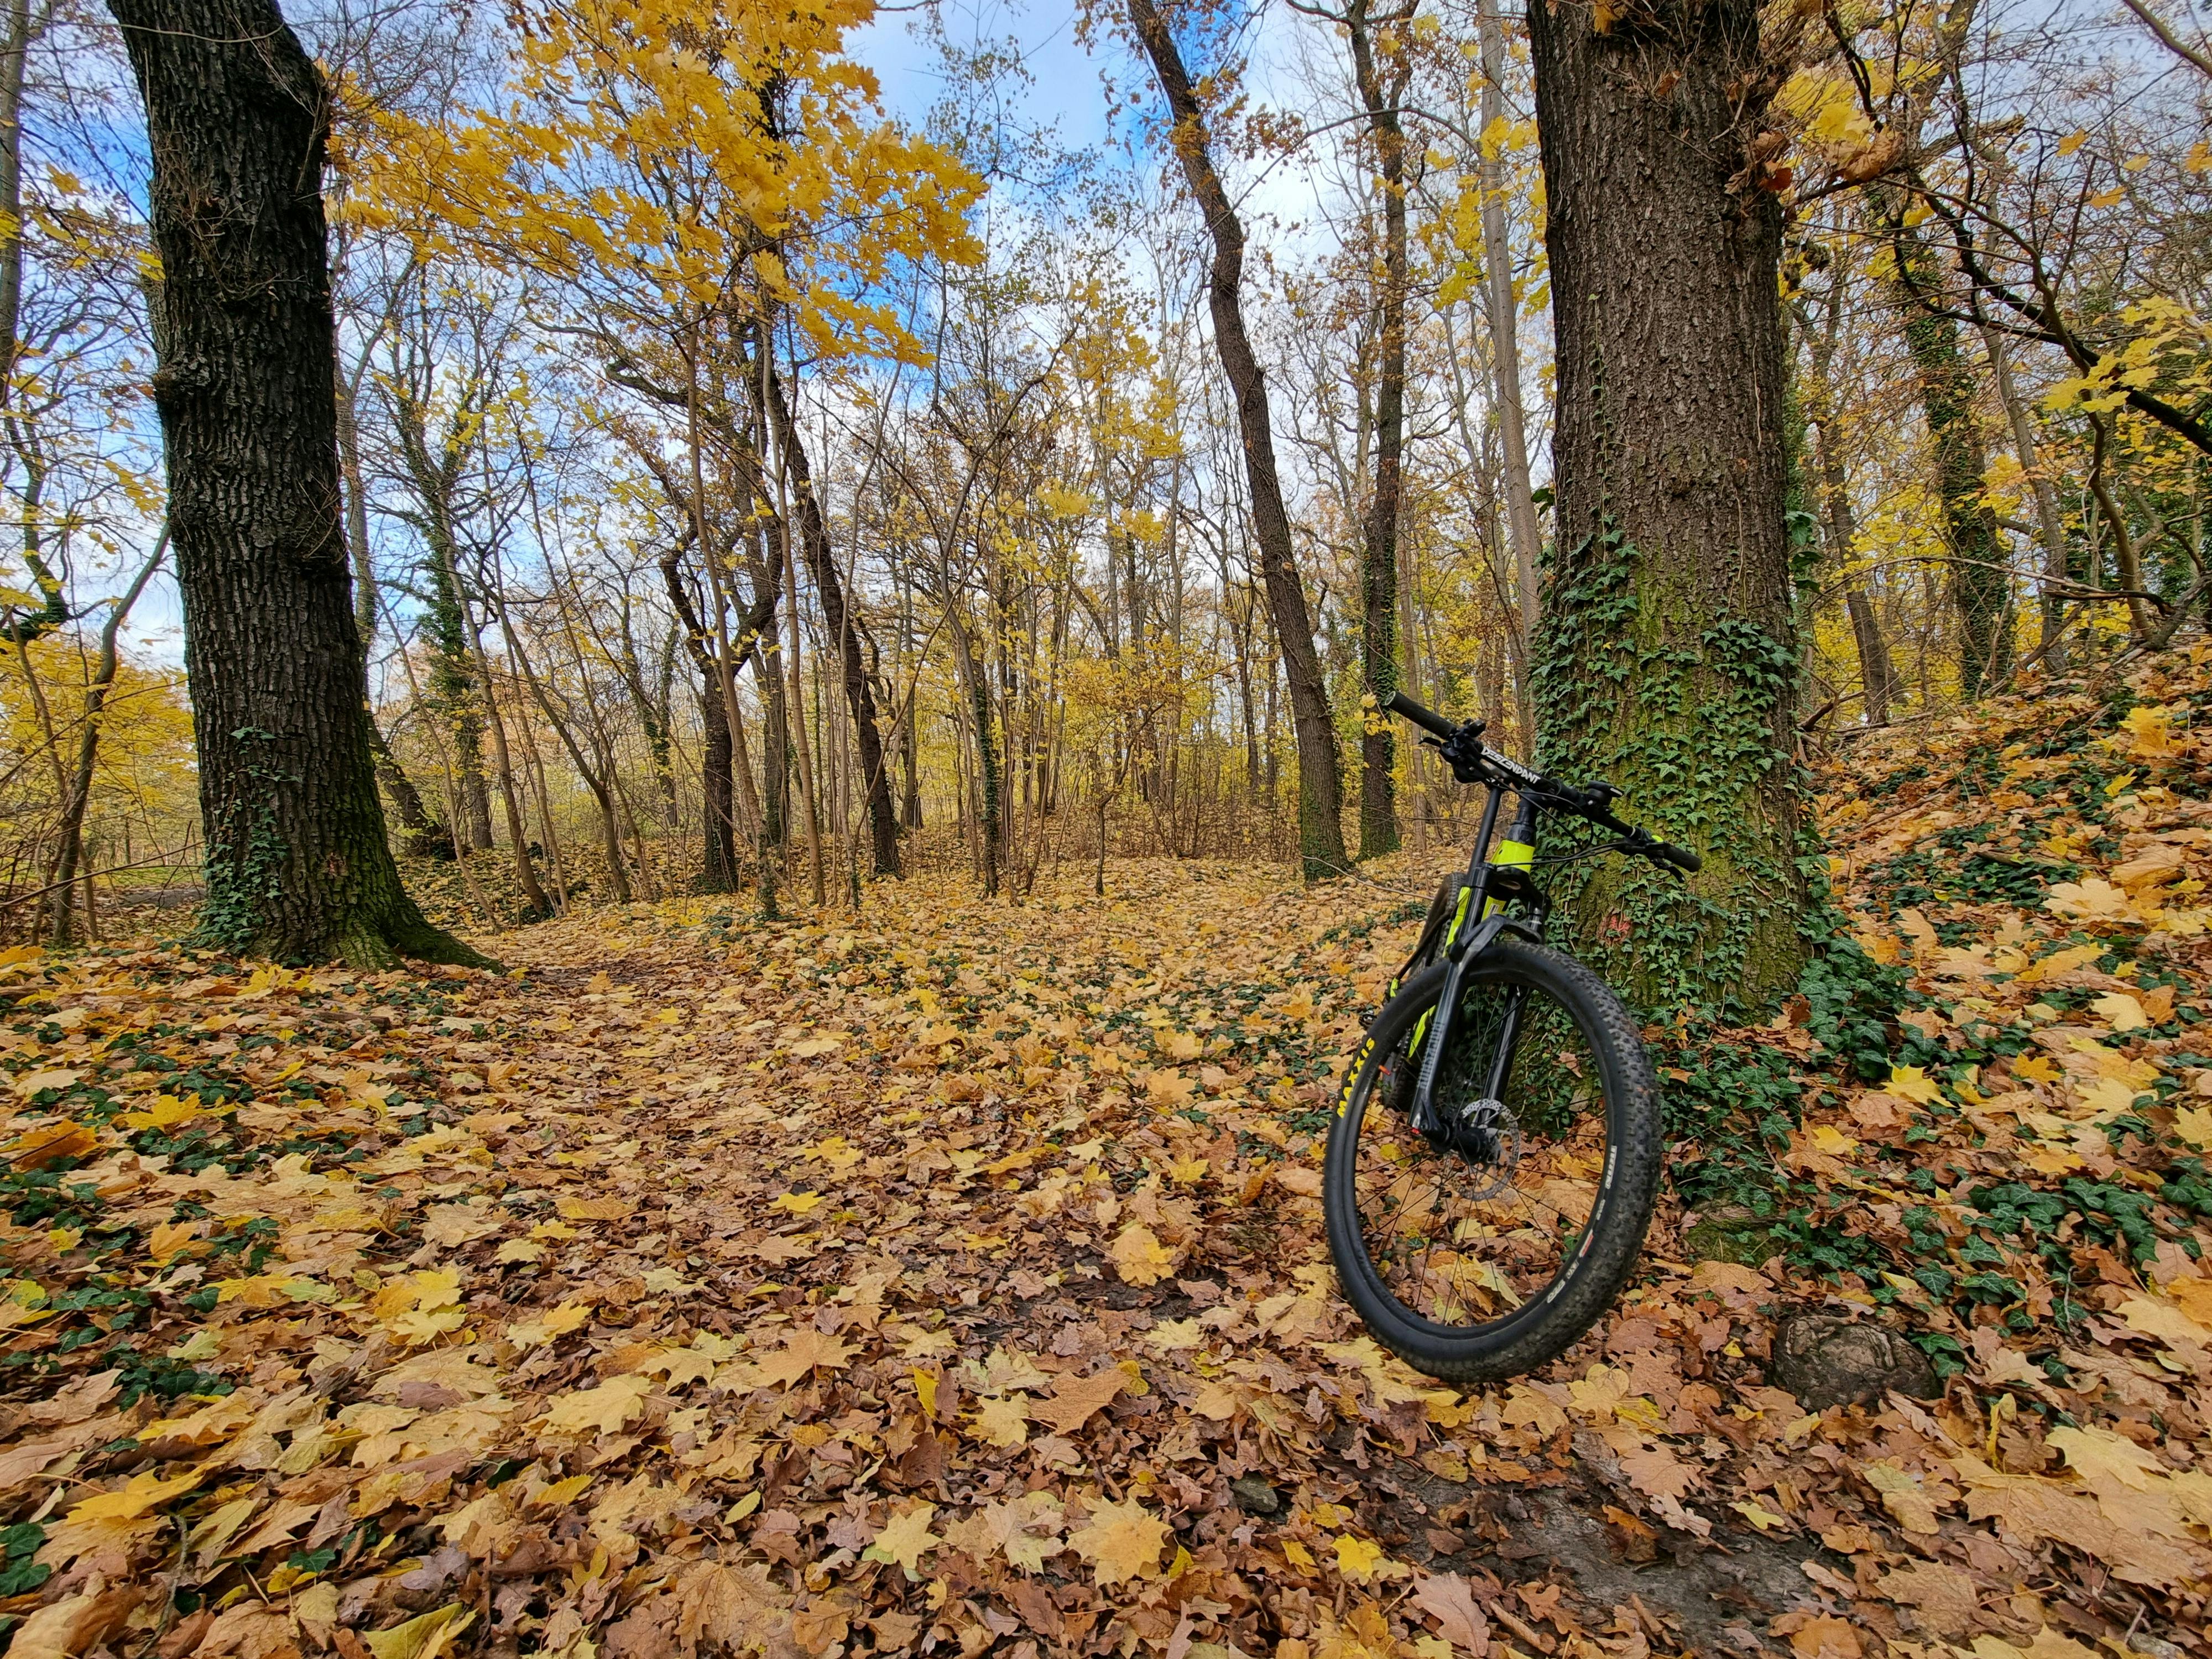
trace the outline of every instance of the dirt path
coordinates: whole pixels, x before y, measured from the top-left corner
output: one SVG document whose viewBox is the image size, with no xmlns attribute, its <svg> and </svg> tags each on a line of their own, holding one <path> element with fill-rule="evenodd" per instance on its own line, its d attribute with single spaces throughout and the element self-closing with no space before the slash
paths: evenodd
<svg viewBox="0 0 2212 1659">
<path fill-rule="evenodd" d="M 166 951 L 0 963 L 14 1097 L 0 1450 L 0 1601 L 16 1655 L 662 1655 L 669 1652 L 1259 1655 L 2035 1655 L 2201 1652 L 2212 1477 L 2203 1462 L 2212 1281 L 2197 1265 L 2207 1233 L 2203 925 L 2187 907 L 2206 857 L 2187 783 L 2198 750 L 2087 703 L 2071 748 L 2002 755 L 2050 704 L 1856 767 L 1837 818 L 1871 786 L 1924 799 L 1838 848 L 1863 938 L 1771 1028 L 1662 1034 L 1672 1105 L 1686 1135 L 1638 1285 L 1589 1340 L 1540 1376 L 1465 1397 L 1389 1359 L 1348 1319 L 1325 1262 L 1316 1194 L 1332 1077 L 1418 918 L 1428 884 L 1411 873 L 1289 891 L 1273 872 L 1191 864 L 1115 866 L 1108 903 L 1073 883 L 1014 907 L 921 880 L 874 891 L 866 924 L 751 926 L 703 902 L 584 915 L 498 939 L 519 974 L 362 978 L 254 969 Z M 1777 1343 L 1812 1314 L 1942 1363 L 1940 1396 L 1809 1409 L 1785 1390 Z M 1996 900 L 1946 884 L 2002 883 L 2054 844 L 2035 887 Z M 2027 793 L 2088 767 L 2079 791 Z"/>
</svg>

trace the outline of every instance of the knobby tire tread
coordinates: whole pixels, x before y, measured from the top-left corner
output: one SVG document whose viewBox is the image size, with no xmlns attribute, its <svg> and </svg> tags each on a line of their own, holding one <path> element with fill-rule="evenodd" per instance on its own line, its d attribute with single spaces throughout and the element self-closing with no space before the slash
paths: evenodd
<svg viewBox="0 0 2212 1659">
<path fill-rule="evenodd" d="M 1567 1283 L 1532 1316 L 1512 1316 L 1473 1331 L 1439 1326 L 1410 1313 L 1383 1288 L 1367 1255 L 1358 1212 L 1358 1135 L 1365 1110 L 1389 1109 L 1376 1098 L 1379 1069 L 1421 1012 L 1437 1002 L 1448 969 L 1439 963 L 1413 976 L 1373 1019 L 1330 1127 L 1324 1172 L 1324 1204 L 1328 1244 L 1344 1293 L 1376 1340 L 1419 1371 L 1454 1384 L 1479 1385 L 1526 1374 L 1554 1358 L 1582 1337 L 1607 1312 L 1635 1272 L 1657 1194 L 1663 1158 L 1662 1117 L 1657 1079 L 1633 1019 L 1612 990 L 1592 970 L 1555 950 L 1504 937 L 1484 951 L 1485 964 L 1553 990 L 1572 1012 L 1588 1018 L 1586 1033 L 1604 1073 L 1611 1177 L 1604 1180 L 1589 1227 L 1590 1243 L 1566 1270 Z"/>
</svg>

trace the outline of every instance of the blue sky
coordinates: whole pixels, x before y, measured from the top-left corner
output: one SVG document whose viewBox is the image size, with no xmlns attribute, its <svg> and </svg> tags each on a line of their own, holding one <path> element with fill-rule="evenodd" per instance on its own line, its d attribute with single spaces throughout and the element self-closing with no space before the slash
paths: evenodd
<svg viewBox="0 0 2212 1659">
<path fill-rule="evenodd" d="M 1016 112 L 1036 123 L 1053 122 L 1062 144 L 1079 149 L 1104 141 L 1108 122 L 1100 62 L 1078 43 L 1073 8 L 1048 3 L 1029 7 L 998 0 L 949 0 L 938 12 L 947 34 L 963 49 L 986 45 L 1011 45 L 1030 76 L 1030 84 L 1017 102 Z M 933 44 L 917 37 L 918 11 L 887 11 L 848 39 L 852 55 L 878 74 L 890 112 L 917 124 L 947 91 L 944 71 Z"/>
</svg>

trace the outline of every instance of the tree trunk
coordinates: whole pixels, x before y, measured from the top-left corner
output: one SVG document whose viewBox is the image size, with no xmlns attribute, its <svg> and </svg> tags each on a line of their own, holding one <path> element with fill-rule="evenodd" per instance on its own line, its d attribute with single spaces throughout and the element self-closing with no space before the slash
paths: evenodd
<svg viewBox="0 0 2212 1659">
<path fill-rule="evenodd" d="M 1938 285 L 1935 255 L 1915 228 L 1899 228 L 1893 233 L 1893 249 L 1901 272 L 1893 288 L 1907 347 L 1920 383 L 1923 407 L 1935 451 L 1936 488 L 1943 514 L 1945 538 L 1952 561 L 1951 590 L 1959 623 L 1958 656 L 1961 696 L 1972 699 L 2009 672 L 2011 592 L 1994 514 L 1982 498 L 1985 469 L 1984 443 L 1975 405 L 1977 389 L 1966 361 L 1956 320 L 1934 313 L 1914 296 L 1932 293 Z"/>
<path fill-rule="evenodd" d="M 12 404 L 12 384 L 18 350 L 23 264 L 21 204 L 22 101 L 33 27 L 29 0 L 5 0 L 5 36 L 0 36 L 0 410 Z"/>
<path fill-rule="evenodd" d="M 1790 770 L 1797 665 L 1784 502 L 1783 333 L 1777 290 L 1783 215 L 1749 152 L 1773 88 L 1759 57 L 1756 0 L 1663 0 L 1613 32 L 1598 33 L 1589 6 L 1532 7 L 1530 26 L 1545 173 L 1558 380 L 1558 532 L 1537 678 L 1541 763 L 1577 782 L 1606 778 L 1623 787 L 1626 815 L 1705 853 L 1705 871 L 1687 885 L 1640 862 L 1608 860 L 1559 889 L 1582 948 L 1646 1008 L 1772 1000 L 1794 983 L 1806 953 L 1800 799 Z"/>
<path fill-rule="evenodd" d="M 1366 688 L 1379 704 L 1395 693 L 1398 684 L 1396 626 L 1398 538 L 1401 510 L 1407 367 L 1407 233 L 1406 203 L 1406 140 L 1396 105 L 1405 81 L 1402 64 L 1392 65 L 1388 86 L 1377 61 L 1365 0 L 1358 0 L 1346 13 L 1358 84 L 1376 149 L 1383 220 L 1383 270 L 1380 310 L 1374 480 L 1367 507 L 1362 567 L 1362 654 Z M 1363 720 L 1359 857 L 1365 860 L 1395 852 L 1400 844 L 1395 799 L 1394 722 L 1379 710 Z M 1409 27 L 1417 0 L 1412 0 L 1390 21 Z"/>
<path fill-rule="evenodd" d="M 2038 527 L 2044 556 L 2043 573 L 2049 586 L 2041 599 L 2039 647 L 2046 673 L 2054 676 L 2065 672 L 2065 648 L 2061 637 L 2065 606 L 2057 588 L 2069 580 L 2069 549 L 2056 487 L 2039 463 L 2033 417 L 2014 382 L 2001 335 L 1986 326 L 1981 331 L 2001 403 L 2011 429 L 2021 465 L 2029 477 L 2036 505 Z"/>
<path fill-rule="evenodd" d="M 370 753 L 362 646 L 352 609 L 335 432 L 334 333 L 321 192 L 327 99 L 320 77 L 270 0 L 112 0 L 149 115 L 153 235 L 162 264 L 160 366 L 151 384 L 163 428 L 207 850 L 203 937 L 229 951 L 380 968 L 400 956 L 483 965 L 486 959 L 427 922 L 402 886 L 389 848 Z"/>
<path fill-rule="evenodd" d="M 1855 587 L 1846 591 L 1846 602 L 1862 671 L 1865 716 L 1869 724 L 1880 725 L 1888 722 L 1897 687 L 1896 675 L 1887 643 L 1868 594 Z"/>
<path fill-rule="evenodd" d="M 28 53 L 41 23 L 34 21 L 27 0 L 6 0 L 6 34 L 0 38 L 0 414 L 12 410 L 15 373 L 18 357 L 24 254 L 21 189 L 23 136 L 22 107 Z M 46 470 L 26 428 L 11 422 L 9 433 L 28 475 L 22 497 L 22 556 L 42 599 L 40 606 L 20 613 L 15 605 L 0 606 L 0 637 L 20 647 L 70 622 L 63 585 L 46 562 L 41 552 L 40 500 Z M 149 297 L 159 285 L 148 283 Z"/>
<path fill-rule="evenodd" d="M 1299 844 L 1302 871 L 1306 880 L 1326 878 L 1348 869 L 1340 823 L 1340 787 L 1334 733 L 1277 469 L 1265 380 L 1243 323 L 1240 292 L 1245 243 L 1243 228 L 1212 161 L 1203 111 L 1180 53 L 1153 0 L 1127 0 L 1131 26 L 1152 64 L 1174 120 L 1173 143 L 1188 184 L 1208 226 L 1214 249 L 1209 276 L 1209 304 L 1218 353 L 1236 401 L 1261 567 L 1289 690 L 1299 765 Z"/>
<path fill-rule="evenodd" d="M 465 610 L 465 621 L 493 745 L 497 779 L 511 844 L 512 862 L 526 908 L 523 921 L 544 920 L 554 915 L 552 906 L 537 877 L 515 778 L 513 761 L 489 663 L 477 623 Z"/>
<path fill-rule="evenodd" d="M 1528 741 L 1534 711 L 1528 663 L 1540 628 L 1537 569 L 1542 541 L 1533 488 L 1522 400 L 1517 323 L 1519 301 L 1513 288 L 1511 251 L 1500 165 L 1486 145 L 1479 160 L 1484 274 L 1481 295 L 1492 344 L 1492 368 L 1503 459 L 1504 491 L 1522 653 L 1516 693 L 1523 742 Z M 1504 25 L 1494 0 L 1483 0 L 1479 15 L 1480 46 L 1483 85 L 1478 113 L 1486 132 L 1504 118 Z"/>
<path fill-rule="evenodd" d="M 52 940 L 58 947 L 73 944 L 72 895 L 81 872 L 83 876 L 85 905 L 88 926 L 92 921 L 92 872 L 82 869 L 83 826 L 96 774 L 99 744 L 105 708 L 120 665 L 117 635 L 150 578 L 168 554 L 169 535 L 166 526 L 154 551 L 124 594 L 114 602 L 101 631 L 94 670 L 83 695 L 76 768 L 64 799 L 54 889 L 49 899 Z"/>
<path fill-rule="evenodd" d="M 815 492 L 808 459 L 793 420 L 780 377 L 771 369 L 763 375 L 777 447 L 792 481 L 799 535 L 838 659 L 838 670 L 854 727 L 854 737 L 863 772 L 874 871 L 877 875 L 896 877 L 900 872 L 897 822 L 872 691 L 870 688 L 858 626 L 837 568 Z M 798 623 L 794 609 L 793 625 L 794 652 Z"/>
</svg>

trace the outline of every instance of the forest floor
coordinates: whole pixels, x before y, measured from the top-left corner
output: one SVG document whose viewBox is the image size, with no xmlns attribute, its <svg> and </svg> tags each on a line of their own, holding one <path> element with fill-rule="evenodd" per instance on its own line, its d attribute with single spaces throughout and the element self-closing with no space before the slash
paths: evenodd
<svg viewBox="0 0 2212 1659">
<path fill-rule="evenodd" d="M 1411 1373 L 1365 1340 L 1336 1295 L 1320 1232 L 1317 1159 L 1334 1076 L 1421 914 L 1431 879 L 1407 868 L 1296 891 L 1275 872 L 1204 863 L 1109 865 L 1103 901 L 1073 872 L 1016 906 L 938 880 L 872 888 L 866 917 L 763 926 L 703 902 L 602 909 L 489 940 L 514 973 L 296 974 L 152 947 L 0 960 L 10 1103 L 0 1346 L 0 1603 L 16 1659 L 64 1655 L 847 1654 L 1464 1656 L 2203 1654 L 2212 1559 L 2212 1039 L 2204 882 L 2212 873 L 2212 650 L 2136 675 L 1860 739 L 1821 779 L 1838 900 L 1850 932 L 1772 1026 L 1656 1032 L 1681 1146 L 1638 1285 L 1591 1337 L 1540 1376 L 1466 1396 Z M 1820 1334 L 1822 1315 L 1894 1331 L 1898 1381 L 1926 1358 L 1923 1391 L 1810 1410 L 1778 1382 L 1777 1330 Z"/>
</svg>

